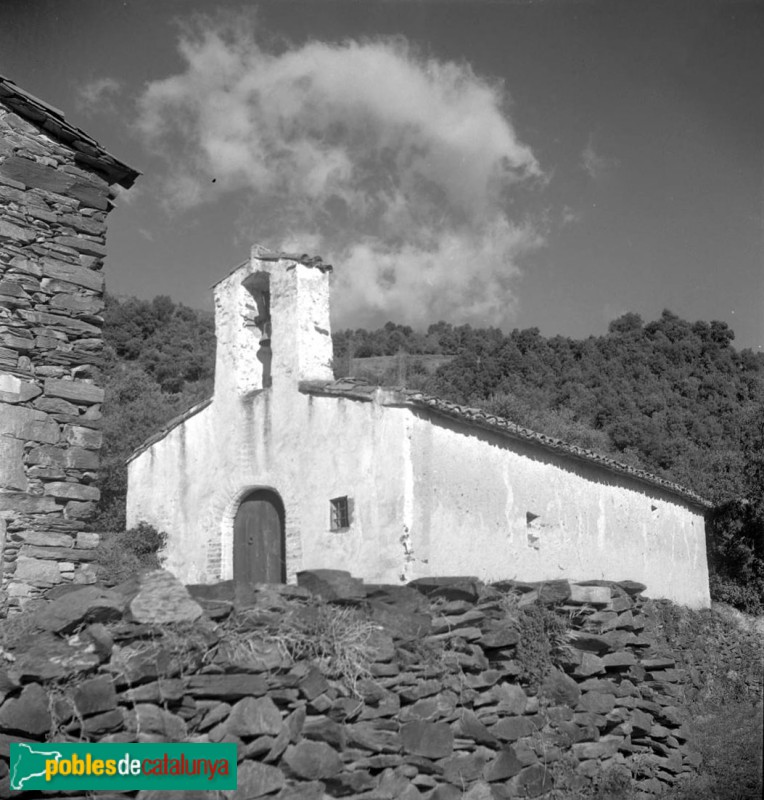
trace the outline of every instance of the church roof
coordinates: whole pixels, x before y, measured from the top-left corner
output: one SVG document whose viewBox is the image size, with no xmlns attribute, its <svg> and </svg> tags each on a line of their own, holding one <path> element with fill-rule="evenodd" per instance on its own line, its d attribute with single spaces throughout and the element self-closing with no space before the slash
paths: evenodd
<svg viewBox="0 0 764 800">
<path fill-rule="evenodd" d="M 38 126 L 52 137 L 73 149 L 76 153 L 75 160 L 79 163 L 92 169 L 101 172 L 110 184 L 117 184 L 129 189 L 141 173 L 115 158 L 85 132 L 66 121 L 64 113 L 18 86 L 11 80 L 0 75 L 0 101 L 14 112 Z"/>
<path fill-rule="evenodd" d="M 450 418 L 467 426 L 482 429 L 514 440 L 523 442 L 563 457 L 578 460 L 626 477 L 679 497 L 687 503 L 705 509 L 713 507 L 711 502 L 687 488 L 641 469 L 635 468 L 593 451 L 532 430 L 519 425 L 510 420 L 487 412 L 478 408 L 461 405 L 415 390 L 396 387 L 381 387 L 359 378 L 346 377 L 331 381 L 304 381 L 300 383 L 300 392 L 312 395 L 342 397 L 369 402 L 378 401 L 387 406 L 403 406 L 423 411 L 433 416 Z M 127 460 L 127 464 L 159 441 L 173 429 L 211 404 L 213 397 L 193 406 L 169 422 L 132 452 Z"/>
</svg>

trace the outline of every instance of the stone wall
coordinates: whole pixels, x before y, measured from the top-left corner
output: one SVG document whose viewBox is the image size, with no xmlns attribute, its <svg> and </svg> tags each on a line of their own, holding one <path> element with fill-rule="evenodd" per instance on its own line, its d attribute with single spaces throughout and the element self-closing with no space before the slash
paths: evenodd
<svg viewBox="0 0 764 800">
<path fill-rule="evenodd" d="M 0 796 L 8 796 L 8 746 L 11 741 L 235 742 L 239 753 L 237 800 L 262 797 L 308 800 L 342 796 L 382 800 L 428 798 L 435 800 L 485 800 L 577 792 L 609 785 L 613 798 L 631 789 L 634 797 L 648 800 L 694 772 L 700 759 L 688 744 L 686 703 L 705 679 L 682 669 L 659 635 L 655 603 L 639 594 L 645 587 L 633 582 L 572 584 L 566 581 L 531 584 L 508 581 L 484 587 L 475 578 L 422 578 L 406 586 L 368 585 L 337 570 L 314 570 L 299 574 L 299 585 L 235 587 L 232 582 L 184 588 L 170 573 L 154 571 L 117 588 L 62 586 L 51 589 L 49 601 L 35 600 L 35 615 L 6 637 L 0 665 Z M 309 657 L 308 641 L 323 643 L 318 659 Z"/>
<path fill-rule="evenodd" d="M 83 531 L 100 493 L 94 484 L 101 442 L 100 421 L 104 391 L 96 384 L 98 358 L 102 347 L 103 269 L 107 212 L 111 209 L 109 182 L 93 169 L 81 167 L 83 153 L 59 142 L 0 102 L 0 547 L 2 551 L 2 606 L 17 607 L 43 589 L 62 582 L 88 582 L 94 579 L 89 563 L 98 536 Z M 89 162 L 97 163 L 97 152 L 90 146 Z"/>
</svg>

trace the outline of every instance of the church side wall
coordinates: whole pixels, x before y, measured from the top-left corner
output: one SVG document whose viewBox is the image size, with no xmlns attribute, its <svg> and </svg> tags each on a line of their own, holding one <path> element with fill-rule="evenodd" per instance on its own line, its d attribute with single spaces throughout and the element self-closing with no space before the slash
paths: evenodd
<svg viewBox="0 0 764 800">
<path fill-rule="evenodd" d="M 511 442 L 487 432 L 470 430 L 448 420 L 433 422 L 414 413 L 411 446 L 414 481 L 414 514 L 412 548 L 417 576 L 468 574 L 487 581 L 508 578 L 526 580 L 603 578 L 610 580 L 632 579 L 645 583 L 651 597 L 663 597 L 696 608 L 710 605 L 703 514 L 674 497 L 589 465 L 541 454 L 526 444 Z"/>
</svg>

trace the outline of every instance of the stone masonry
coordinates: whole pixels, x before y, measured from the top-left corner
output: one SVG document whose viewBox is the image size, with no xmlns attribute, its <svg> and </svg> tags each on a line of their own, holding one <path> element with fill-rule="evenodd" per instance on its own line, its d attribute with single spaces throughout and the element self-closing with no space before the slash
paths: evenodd
<svg viewBox="0 0 764 800">
<path fill-rule="evenodd" d="M 66 122 L 62 114 L 5 79 L 0 78 L 0 556 L 2 563 L 2 590 L 0 612 L 21 605 L 47 587 L 63 582 L 91 582 L 94 578 L 89 564 L 98 536 L 84 530 L 100 493 L 94 485 L 102 436 L 99 428 L 104 390 L 96 384 L 99 353 L 102 347 L 103 268 L 107 214 L 113 206 L 115 183 L 128 188 L 139 174 L 109 155 L 88 135 Z"/>
<path fill-rule="evenodd" d="M 10 742 L 234 742 L 238 752 L 238 789 L 218 795 L 229 800 L 327 800 L 338 797 L 372 800 L 506 800 L 524 797 L 626 797 L 654 800 L 696 773 L 701 757 L 692 745 L 692 704 L 709 678 L 689 639 L 667 643 L 661 628 L 661 604 L 642 596 L 642 583 L 609 581 L 483 584 L 473 577 L 418 578 L 407 586 L 368 584 L 336 569 L 299 572 L 297 585 L 225 583 L 184 587 L 170 572 L 143 573 L 116 587 L 58 585 L 26 608 L 26 624 L 4 639 L 0 654 L 0 798 L 11 797 Z M 110 800 L 158 800 L 163 791 L 119 792 Z M 755 702 L 759 686 L 749 684 L 746 694 Z"/>
</svg>

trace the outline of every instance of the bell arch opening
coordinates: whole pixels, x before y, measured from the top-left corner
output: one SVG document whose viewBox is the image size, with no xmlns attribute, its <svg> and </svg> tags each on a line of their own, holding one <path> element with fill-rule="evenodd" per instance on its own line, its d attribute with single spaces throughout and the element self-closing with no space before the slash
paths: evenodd
<svg viewBox="0 0 764 800">
<path fill-rule="evenodd" d="M 270 274 L 260 271 L 247 276 L 241 283 L 247 293 L 243 315 L 245 327 L 250 331 L 251 337 L 249 341 L 253 349 L 254 357 L 251 391 L 268 388 L 272 385 L 272 376 L 271 372 L 272 358 L 271 339 L 272 331 L 270 307 Z"/>
</svg>

